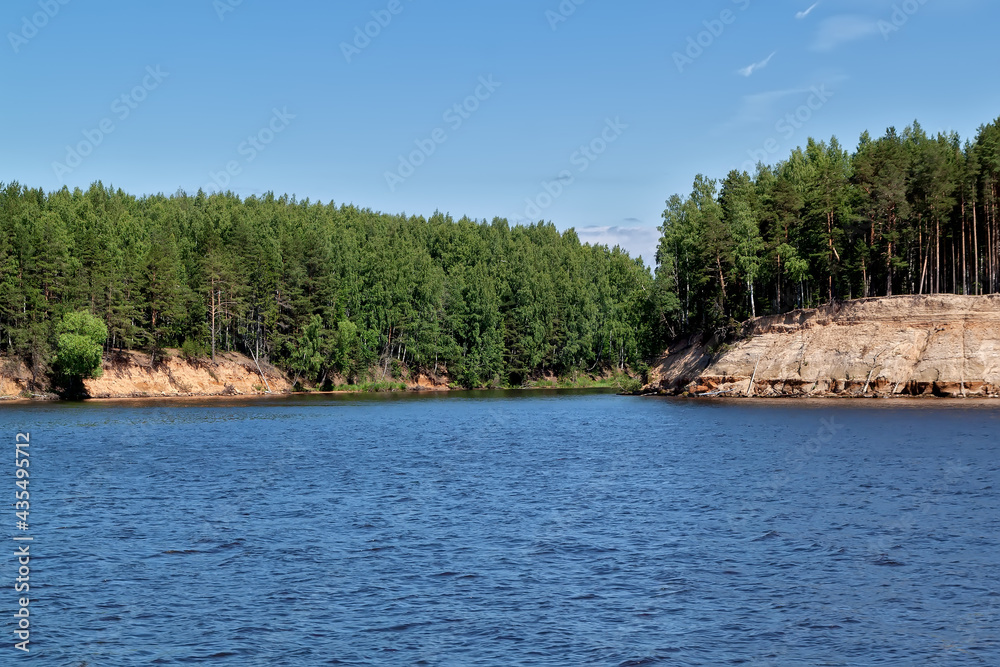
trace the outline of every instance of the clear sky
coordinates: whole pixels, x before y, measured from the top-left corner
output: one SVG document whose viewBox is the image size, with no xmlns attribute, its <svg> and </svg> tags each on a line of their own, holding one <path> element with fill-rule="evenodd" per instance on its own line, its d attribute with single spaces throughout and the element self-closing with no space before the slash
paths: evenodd
<svg viewBox="0 0 1000 667">
<path fill-rule="evenodd" d="M 696 3 L 662 0 L 359 0 L 266 2 L 262 0 L 5 0 L 0 11 L 0 87 L 6 136 L 0 147 L 0 179 L 48 189 L 86 187 L 96 179 L 136 194 L 227 188 L 243 196 L 267 192 L 425 216 L 437 210 L 481 219 L 550 220 L 561 229 L 575 227 L 585 241 L 618 243 L 651 261 L 665 198 L 686 192 L 697 172 L 720 178 L 761 158 L 773 163 L 809 137 L 837 137 L 852 150 L 862 129 L 875 133 L 919 119 L 928 132 L 954 130 L 969 138 L 979 125 L 1000 116 L 997 37 L 1000 3 L 989 0 L 723 0 Z"/>
</svg>

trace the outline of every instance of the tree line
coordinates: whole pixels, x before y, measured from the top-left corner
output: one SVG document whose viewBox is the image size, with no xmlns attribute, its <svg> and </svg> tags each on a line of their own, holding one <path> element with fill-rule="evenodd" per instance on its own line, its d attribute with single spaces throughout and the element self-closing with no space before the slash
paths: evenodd
<svg viewBox="0 0 1000 667">
<path fill-rule="evenodd" d="M 1000 119 L 978 129 L 975 139 L 963 142 L 956 133 L 928 135 L 917 122 L 900 132 L 891 127 L 879 139 L 863 133 L 853 154 L 844 149 L 835 137 L 828 142 L 812 140 L 775 165 L 758 164 L 755 175 L 733 170 L 720 182 L 698 174 L 689 195 L 671 197 L 664 212 L 653 293 L 654 309 L 662 327 L 674 336 L 731 331 L 737 320 L 840 300 L 876 296 L 942 293 L 977 295 L 1000 291 L 1000 218 L 998 214 L 998 186 L 1000 182 Z"/>
<path fill-rule="evenodd" d="M 0 184 L 0 355 L 24 360 L 40 386 L 57 371 L 60 344 L 82 346 L 76 330 L 105 331 L 73 314 L 85 311 L 106 328 L 103 355 L 122 350 L 143 350 L 161 358 L 167 348 L 181 348 L 188 356 L 213 358 L 222 351 L 237 351 L 285 370 L 303 384 L 374 381 L 416 371 L 446 375 L 464 387 L 517 385 L 542 375 L 626 368 L 655 353 L 649 295 L 653 281 L 652 271 L 620 249 L 582 244 L 573 229 L 559 233 L 552 224 L 509 225 L 506 220 L 479 221 L 436 213 L 429 217 L 383 214 L 350 206 L 269 195 L 242 199 L 230 193 L 136 197 L 96 182 L 87 190 L 46 192 L 14 183 Z"/>
<path fill-rule="evenodd" d="M 96 183 L 86 190 L 46 192 L 16 183 L 0 184 L 0 356 L 24 360 L 41 387 L 63 367 L 92 364 L 97 344 L 105 356 L 124 350 L 144 350 L 157 358 L 173 347 L 194 358 L 234 350 L 283 369 L 304 385 L 385 380 L 419 372 L 447 377 L 464 387 L 517 386 L 542 376 L 640 368 L 672 339 L 693 334 L 727 334 L 746 318 L 857 297 L 934 293 L 985 294 L 1000 291 L 1000 119 L 964 142 L 954 133 L 929 136 L 918 123 L 875 139 L 865 132 L 851 154 L 835 139 L 809 142 L 775 165 L 758 165 L 754 174 L 732 170 L 721 183 L 698 174 L 690 194 L 667 200 L 654 272 L 618 247 L 583 244 L 572 229 L 560 233 L 551 223 L 512 225 L 500 217 L 487 222 L 435 213 L 431 217 L 383 214 L 357 207 L 268 195 L 242 199 L 231 193 L 136 196 Z"/>
</svg>

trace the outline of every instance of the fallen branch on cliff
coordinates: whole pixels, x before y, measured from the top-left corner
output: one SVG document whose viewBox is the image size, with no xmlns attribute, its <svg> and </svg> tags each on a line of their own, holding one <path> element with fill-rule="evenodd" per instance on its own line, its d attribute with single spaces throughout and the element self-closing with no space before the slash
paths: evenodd
<svg viewBox="0 0 1000 667">
<path fill-rule="evenodd" d="M 874 356 L 873 360 L 873 364 L 861 393 L 863 394 L 867 394 L 872 378 L 877 367 L 879 353 Z"/>
<path fill-rule="evenodd" d="M 748 397 L 752 395 L 754 380 L 755 382 L 756 373 L 758 369 L 760 360 L 760 355 L 758 355 L 756 363 L 751 377 L 747 389 L 746 394 Z"/>
<path fill-rule="evenodd" d="M 726 389 L 728 390 L 723 390 L 698 394 L 699 397 L 709 397 L 716 396 L 733 393 L 737 390 L 733 389 Z"/>
</svg>

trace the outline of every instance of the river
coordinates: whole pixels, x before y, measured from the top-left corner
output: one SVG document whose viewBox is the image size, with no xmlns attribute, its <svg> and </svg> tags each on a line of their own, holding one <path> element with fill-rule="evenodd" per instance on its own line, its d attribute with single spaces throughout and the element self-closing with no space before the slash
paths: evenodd
<svg viewBox="0 0 1000 667">
<path fill-rule="evenodd" d="M 201 663 L 217 665 L 999 665 L 1000 655 L 1000 404 L 938 401 L 714 401 L 621 397 L 597 391 L 293 397 L 255 400 L 207 400 L 1 405 L 0 430 L 9 448 L 0 471 L 5 496 L 14 500 L 14 433 L 30 430 L 31 547 L 31 662 L 35 665 L 99 666 Z M 2 664 L 13 663 L 16 559 L 1 561 Z M 7 515 L 8 554 L 14 553 L 14 508 Z"/>
</svg>

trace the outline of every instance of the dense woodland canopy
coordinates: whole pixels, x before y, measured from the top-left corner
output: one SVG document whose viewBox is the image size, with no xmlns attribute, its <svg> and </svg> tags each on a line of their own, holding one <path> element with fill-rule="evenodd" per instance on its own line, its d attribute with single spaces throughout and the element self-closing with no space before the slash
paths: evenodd
<svg viewBox="0 0 1000 667">
<path fill-rule="evenodd" d="M 963 143 L 957 134 L 930 136 L 916 122 L 901 133 L 892 128 L 875 140 L 866 131 L 852 155 L 834 138 L 827 142 L 809 141 L 805 149 L 795 149 L 788 159 L 773 166 L 758 165 L 755 175 L 733 171 L 720 183 L 699 175 L 688 197 L 672 196 L 667 203 L 657 257 L 654 308 L 672 335 L 731 330 L 734 321 L 842 299 L 927 293 L 985 294 L 1000 291 L 1000 220 L 998 202 L 1000 179 L 1000 120 L 980 128 L 974 140 Z"/>
<path fill-rule="evenodd" d="M 650 270 L 618 248 L 584 246 L 572 230 L 560 233 L 550 224 L 511 226 L 499 219 L 486 223 L 438 214 L 426 219 L 271 196 L 242 200 L 231 194 L 134 197 L 98 183 L 86 190 L 45 192 L 15 183 L 0 187 L 0 354 L 25 359 L 39 383 L 53 372 L 59 324 L 66 313 L 87 309 L 107 325 L 106 353 L 134 348 L 158 353 L 176 346 L 195 356 L 234 350 L 281 367 L 309 385 L 338 374 L 341 381 L 360 382 L 397 377 L 408 369 L 440 373 L 467 387 L 516 384 L 541 374 L 624 368 L 652 354 L 648 294 L 653 278 Z"/>
<path fill-rule="evenodd" d="M 0 186 L 0 355 L 25 360 L 40 385 L 52 376 L 68 314 L 88 311 L 107 327 L 104 354 L 137 348 L 158 355 L 175 346 L 195 357 L 236 350 L 288 371 L 306 384 L 391 378 L 415 371 L 444 374 L 467 387 L 517 385 L 542 375 L 635 368 L 661 351 L 669 339 L 694 334 L 724 335 L 748 317 L 857 297 L 933 293 L 982 294 L 1000 292 L 1000 119 L 964 143 L 956 134 L 928 136 L 918 124 L 874 139 L 865 132 L 852 155 L 836 141 L 808 143 L 774 166 L 758 165 L 755 175 L 733 171 L 721 183 L 698 175 L 690 195 L 670 197 L 664 215 L 655 273 L 620 249 L 581 244 L 574 231 L 558 232 L 552 224 L 512 225 L 436 214 L 427 219 L 266 195 L 242 200 L 231 193 L 135 197 L 97 183 L 86 190 L 47 192 L 13 183 Z"/>
</svg>

